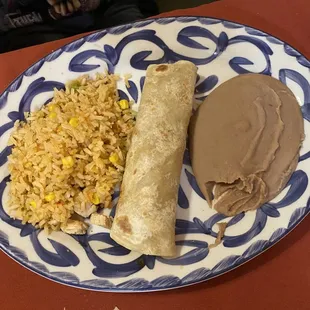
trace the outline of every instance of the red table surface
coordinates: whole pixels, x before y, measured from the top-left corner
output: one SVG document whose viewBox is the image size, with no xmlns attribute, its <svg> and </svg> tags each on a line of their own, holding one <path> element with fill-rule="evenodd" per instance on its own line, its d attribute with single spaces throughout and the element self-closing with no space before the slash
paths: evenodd
<svg viewBox="0 0 310 310">
<path fill-rule="evenodd" d="M 116 305 L 121 310 L 132 309 L 136 310 L 167 309 L 206 309 L 210 310 L 233 309 L 266 309 L 297 310 L 310 309 L 310 217 L 308 216 L 300 225 L 283 240 L 263 254 L 233 271 L 207 282 L 181 289 L 162 292 L 132 294 L 106 293 L 92 292 L 64 286 L 43 278 L 25 269 L 0 252 L 1 277 L 0 282 L 0 310 L 35 310 L 40 309 L 65 310 L 113 310 Z M 267 32 L 287 42 L 310 59 L 310 0 L 304 0 L 226 0 L 191 9 L 175 11 L 163 14 L 163 16 L 192 15 L 208 16 L 226 19 L 249 25 Z M 33 63 L 48 53 L 73 40 L 69 38 L 0 55 L 0 91 L 4 90 L 7 85 L 19 74 Z"/>
</svg>

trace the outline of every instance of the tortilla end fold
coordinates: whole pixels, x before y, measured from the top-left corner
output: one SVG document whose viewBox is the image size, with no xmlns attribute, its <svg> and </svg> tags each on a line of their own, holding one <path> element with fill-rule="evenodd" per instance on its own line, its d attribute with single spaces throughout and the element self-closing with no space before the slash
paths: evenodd
<svg viewBox="0 0 310 310">
<path fill-rule="evenodd" d="M 122 236 L 115 234 L 114 235 L 113 230 L 110 234 L 110 237 L 116 242 L 120 245 L 132 251 L 138 252 L 142 254 L 149 255 L 159 256 L 168 257 L 175 256 L 176 254 L 176 246 L 172 246 L 167 249 L 167 251 L 163 251 L 162 247 L 159 251 L 155 251 L 144 246 L 140 244 L 134 244 L 130 241 L 131 240 L 126 238 L 122 238 Z"/>
</svg>

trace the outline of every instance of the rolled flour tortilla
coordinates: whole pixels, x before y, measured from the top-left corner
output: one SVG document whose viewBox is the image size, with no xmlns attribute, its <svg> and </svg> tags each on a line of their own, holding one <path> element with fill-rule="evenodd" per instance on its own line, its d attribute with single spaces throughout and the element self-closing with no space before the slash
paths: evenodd
<svg viewBox="0 0 310 310">
<path fill-rule="evenodd" d="M 147 70 L 146 77 L 136 124 L 133 134 L 130 148 L 127 156 L 126 167 L 121 188 L 121 193 L 111 231 L 111 238 L 124 247 L 144 254 L 166 256 L 171 256 L 175 254 L 175 228 L 177 196 L 183 156 L 185 148 L 187 130 L 192 110 L 193 99 L 197 68 L 193 63 L 186 61 L 180 61 L 173 64 L 150 65 Z"/>
</svg>

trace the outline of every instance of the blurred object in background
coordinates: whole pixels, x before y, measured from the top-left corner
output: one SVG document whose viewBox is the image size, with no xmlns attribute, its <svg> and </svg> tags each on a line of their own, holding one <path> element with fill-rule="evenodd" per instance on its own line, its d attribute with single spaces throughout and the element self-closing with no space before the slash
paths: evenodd
<svg viewBox="0 0 310 310">
<path fill-rule="evenodd" d="M 38 23 L 42 23 L 43 20 L 39 12 L 43 1 L 41 1 L 35 9 L 32 5 L 33 0 L 0 0 L 0 32 L 9 31 L 7 30 L 11 29 L 27 26 Z"/>
<path fill-rule="evenodd" d="M 158 14 L 158 9 L 155 0 L 47 0 L 0 0 L 0 35 L 0 52 L 6 52 L 25 47 L 63 38 L 81 33 L 109 27 L 149 17 Z"/>
<path fill-rule="evenodd" d="M 156 0 L 138 0 L 0 0 L 0 53 L 6 52 L 71 36 L 81 33 L 105 28 L 127 23 L 157 15 L 159 12 L 157 2 L 161 12 L 181 8 L 197 6 L 203 4 L 212 2 L 217 0 Z"/>
<path fill-rule="evenodd" d="M 47 0 L 47 1 L 51 7 L 49 8 L 49 12 L 50 16 L 54 19 L 59 19 L 63 17 L 69 16 L 79 11 L 84 12 L 90 12 L 96 10 L 100 5 L 100 0 L 69 0 L 65 1 L 61 0 Z"/>
</svg>

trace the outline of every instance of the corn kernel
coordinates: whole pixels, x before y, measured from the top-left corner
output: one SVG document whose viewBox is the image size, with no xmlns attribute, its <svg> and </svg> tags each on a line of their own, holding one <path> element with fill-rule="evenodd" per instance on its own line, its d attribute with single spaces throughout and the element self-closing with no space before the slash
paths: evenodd
<svg viewBox="0 0 310 310">
<path fill-rule="evenodd" d="M 31 201 L 30 204 L 34 209 L 35 207 L 36 209 L 37 205 L 35 201 Z"/>
<path fill-rule="evenodd" d="M 55 199 L 55 194 L 53 193 L 49 193 L 49 194 L 45 196 L 45 200 L 48 202 L 50 202 Z"/>
<path fill-rule="evenodd" d="M 91 202 L 96 205 L 98 205 L 100 203 L 100 199 L 98 195 L 95 193 L 94 193 L 91 198 Z"/>
<path fill-rule="evenodd" d="M 27 162 L 25 165 L 25 168 L 29 168 L 33 165 L 32 164 L 31 162 Z"/>
<path fill-rule="evenodd" d="M 109 156 L 109 161 L 114 164 L 116 164 L 118 162 L 119 158 L 118 154 L 116 153 L 112 153 L 110 157 Z"/>
<path fill-rule="evenodd" d="M 54 112 L 56 107 L 56 104 L 50 104 L 49 106 L 48 104 L 48 109 L 50 112 Z"/>
<path fill-rule="evenodd" d="M 62 158 L 62 163 L 65 169 L 66 168 L 71 168 L 74 164 L 74 158 L 73 160 L 72 156 L 69 156 Z"/>
<path fill-rule="evenodd" d="M 73 127 L 77 127 L 79 123 L 79 122 L 78 118 L 74 118 L 76 117 L 72 118 L 69 120 L 69 124 Z"/>
<path fill-rule="evenodd" d="M 124 110 L 129 108 L 129 104 L 128 100 L 122 99 L 124 100 L 120 100 L 119 103 L 119 104 L 122 110 L 123 109 Z"/>
<path fill-rule="evenodd" d="M 53 119 L 56 118 L 57 115 L 56 112 L 50 112 L 49 114 L 49 118 Z"/>
</svg>

